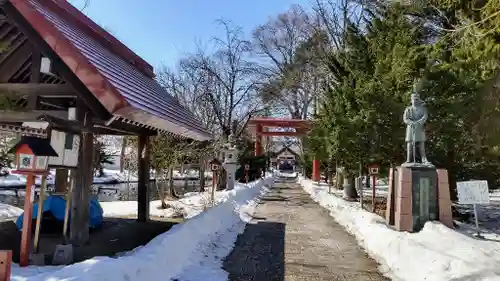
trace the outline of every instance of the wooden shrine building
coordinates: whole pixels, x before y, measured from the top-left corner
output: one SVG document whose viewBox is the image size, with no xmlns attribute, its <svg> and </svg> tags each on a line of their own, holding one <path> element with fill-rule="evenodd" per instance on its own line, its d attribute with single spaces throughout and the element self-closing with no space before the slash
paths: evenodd
<svg viewBox="0 0 500 281">
<path fill-rule="evenodd" d="M 128 135 L 139 136 L 139 156 L 138 219 L 145 222 L 149 217 L 149 197 L 148 193 L 149 173 L 149 137 L 161 132 L 172 134 L 179 137 L 201 141 L 210 140 L 211 136 L 196 118 L 156 82 L 153 67 L 65 0 L 5 0 L 0 2 L 0 104 L 8 103 L 7 109 L 0 111 L 0 129 L 43 137 L 47 137 L 52 129 L 78 134 L 80 138 L 79 159 L 72 199 L 70 230 L 70 240 L 77 245 L 83 243 L 88 239 L 87 223 L 89 208 L 90 187 L 92 179 L 93 139 L 93 134 Z M 49 126 L 40 128 L 25 126 L 26 122 L 37 122 L 43 121 Z M 76 111 L 74 118 L 69 118 L 67 113 L 72 110 Z"/>
</svg>

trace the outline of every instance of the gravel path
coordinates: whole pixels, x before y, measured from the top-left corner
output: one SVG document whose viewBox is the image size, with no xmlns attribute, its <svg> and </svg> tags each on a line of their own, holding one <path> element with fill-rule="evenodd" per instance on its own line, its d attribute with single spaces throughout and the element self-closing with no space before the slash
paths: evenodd
<svg viewBox="0 0 500 281">
<path fill-rule="evenodd" d="M 245 232 L 238 237 L 235 247 L 224 263 L 224 269 L 229 272 L 229 281 L 266 281 L 270 280 L 283 281 L 302 281 L 331 280 L 354 281 L 383 281 L 388 280 L 378 272 L 376 262 L 367 256 L 363 249 L 357 245 L 357 241 L 329 216 L 328 212 L 312 200 L 297 183 L 282 181 L 276 183 L 271 191 L 262 201 L 256 210 L 253 222 L 247 225 Z"/>
</svg>

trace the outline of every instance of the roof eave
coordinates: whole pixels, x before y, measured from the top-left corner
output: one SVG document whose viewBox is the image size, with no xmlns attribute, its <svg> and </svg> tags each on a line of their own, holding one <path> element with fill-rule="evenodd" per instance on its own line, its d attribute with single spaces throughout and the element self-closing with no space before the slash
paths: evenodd
<svg viewBox="0 0 500 281">
<path fill-rule="evenodd" d="M 174 134 L 178 136 L 196 140 L 199 141 L 203 141 L 212 140 L 213 136 L 210 134 L 202 131 L 190 129 L 166 119 L 157 116 L 136 108 L 132 106 L 128 106 L 117 111 L 113 113 L 113 115 L 119 117 L 135 122 L 139 125 L 141 124 L 145 127 L 155 130 L 162 130 Z"/>
</svg>

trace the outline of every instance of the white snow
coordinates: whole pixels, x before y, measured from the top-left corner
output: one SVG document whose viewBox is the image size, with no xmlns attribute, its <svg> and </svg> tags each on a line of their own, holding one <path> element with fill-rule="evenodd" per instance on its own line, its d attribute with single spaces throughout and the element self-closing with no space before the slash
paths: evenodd
<svg viewBox="0 0 500 281">
<path fill-rule="evenodd" d="M 359 203 L 347 202 L 336 196 L 328 193 L 328 186 L 319 186 L 309 180 L 300 177 L 299 182 L 315 201 L 330 211 L 330 215 L 348 231 L 356 237 L 359 242 L 371 256 L 381 264 L 381 272 L 396 280 L 407 281 L 444 281 L 449 280 L 464 281 L 468 280 L 481 281 L 495 281 L 500 280 L 500 235 L 489 233 L 484 240 L 472 237 L 470 226 L 461 227 L 460 232 L 446 227 L 438 222 L 430 222 L 426 223 L 423 230 L 417 233 L 399 232 L 387 226 L 384 219 L 377 215 L 360 209 Z"/>
<path fill-rule="evenodd" d="M 274 174 L 277 176 L 284 178 L 295 178 L 299 175 L 298 174 L 297 172 L 283 172 L 276 170 L 275 169 Z"/>
<path fill-rule="evenodd" d="M 227 280 L 227 273 L 221 267 L 223 258 L 229 254 L 239 233 L 243 231 L 247 222 L 249 222 L 259 196 L 267 191 L 266 185 L 272 184 L 273 178 L 269 177 L 246 185 L 237 184 L 234 190 L 218 193 L 218 205 L 194 216 L 190 219 L 180 224 L 174 226 L 171 230 L 156 237 L 146 245 L 124 254 L 117 258 L 97 257 L 65 267 L 47 267 L 41 268 L 33 267 L 25 268 L 13 267 L 11 276 L 12 280 L 21 281 L 60 281 L 64 280 L 81 281 L 107 280 L 112 281 L 157 281 L 170 280 L 174 279 L 196 281 L 218 281 Z M 189 203 L 200 202 L 193 195 L 189 195 Z"/>
<path fill-rule="evenodd" d="M 26 184 L 26 179 L 24 176 L 20 175 L 12 174 L 10 174 L 6 176 L 0 176 L 0 186 L 3 186 L 7 187 L 12 186 L 21 186 Z"/>
<path fill-rule="evenodd" d="M 137 182 L 138 180 L 137 176 L 135 173 L 127 171 L 121 172 L 118 170 L 104 169 L 104 174 L 102 177 L 96 176 L 93 177 L 93 184 L 123 183 L 130 182 Z M 5 176 L 0 176 L 0 187 L 22 187 L 26 185 L 26 176 L 17 174 L 11 173 Z M 174 171 L 174 177 L 176 182 L 183 181 L 184 178 L 189 177 L 199 177 L 199 171 L 193 170 L 188 170 L 184 173 L 180 173 L 179 171 Z M 51 170 L 47 178 L 47 185 L 55 185 L 55 170 Z M 35 179 L 35 184 L 40 187 L 41 184 L 41 176 L 37 176 Z M 205 172 L 205 176 L 208 181 L 212 178 L 212 172 Z M 149 179 L 154 180 L 155 178 L 154 173 L 153 171 Z M 13 169 L 10 169 L 9 172 L 12 172 Z"/>
<path fill-rule="evenodd" d="M 166 200 L 167 209 L 161 209 L 161 200 L 155 200 L 150 202 L 150 213 L 152 216 L 163 217 L 171 217 L 176 215 L 180 215 L 185 218 L 192 218 L 211 206 L 211 195 L 209 191 L 201 193 L 199 192 L 190 192 L 185 194 L 181 199 L 173 201 L 174 200 Z M 137 215 L 138 209 L 138 205 L 137 201 L 115 201 L 111 202 L 100 202 L 105 217 L 128 217 Z M 215 192 L 215 205 L 225 201 L 233 192 L 224 190 Z"/>
<path fill-rule="evenodd" d="M 9 219 L 16 218 L 23 213 L 23 209 L 21 209 L 17 207 L 2 203 L 0 203 L 0 222 Z"/>
</svg>

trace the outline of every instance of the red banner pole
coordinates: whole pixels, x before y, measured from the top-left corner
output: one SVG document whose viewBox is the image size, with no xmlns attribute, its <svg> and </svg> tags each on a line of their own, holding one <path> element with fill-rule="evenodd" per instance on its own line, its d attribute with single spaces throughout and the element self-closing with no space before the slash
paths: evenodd
<svg viewBox="0 0 500 281">
<path fill-rule="evenodd" d="M 35 178 L 34 174 L 28 174 L 27 179 L 24 206 L 24 213 L 23 222 L 21 243 L 20 264 L 23 267 L 28 266 L 29 262 L 29 254 L 31 241 L 32 227 L 32 214 L 34 195 L 34 188 Z"/>
</svg>

